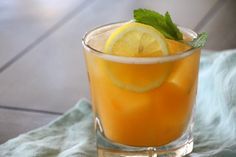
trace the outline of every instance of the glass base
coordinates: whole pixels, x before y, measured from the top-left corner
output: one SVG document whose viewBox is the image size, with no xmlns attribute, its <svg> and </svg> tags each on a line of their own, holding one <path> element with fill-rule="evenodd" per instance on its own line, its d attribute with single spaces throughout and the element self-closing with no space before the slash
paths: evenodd
<svg viewBox="0 0 236 157">
<path fill-rule="evenodd" d="M 191 131 L 191 127 L 186 130 L 186 131 L 183 136 L 182 136 L 178 139 L 166 145 L 158 147 L 138 147 L 128 146 L 116 143 L 115 143 L 104 137 L 102 133 L 97 128 L 97 149 L 98 157 L 180 157 L 185 156 L 191 153 L 193 149 L 193 139 Z"/>
</svg>

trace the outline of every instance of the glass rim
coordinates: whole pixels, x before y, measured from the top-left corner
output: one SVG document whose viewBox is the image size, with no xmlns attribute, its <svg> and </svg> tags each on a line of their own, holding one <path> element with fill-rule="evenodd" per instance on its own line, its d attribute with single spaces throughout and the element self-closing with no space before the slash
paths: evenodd
<svg viewBox="0 0 236 157">
<path fill-rule="evenodd" d="M 96 27 L 85 33 L 85 34 L 82 38 L 82 44 L 83 46 L 87 51 L 88 52 L 93 54 L 104 59 L 113 61 L 117 62 L 126 63 L 139 64 L 156 63 L 160 63 L 164 62 L 173 61 L 183 58 L 184 58 L 194 53 L 196 49 L 201 49 L 192 47 L 189 49 L 185 51 L 180 51 L 179 53 L 175 54 L 168 55 L 164 56 L 159 56 L 145 57 L 121 56 L 104 53 L 103 51 L 98 50 L 87 43 L 89 42 L 86 40 L 89 35 L 95 31 L 112 25 L 126 23 L 132 21 L 121 21 L 119 22 L 110 23 Z M 191 37 L 195 38 L 199 35 L 197 33 L 192 30 L 191 29 L 179 26 L 178 27 L 179 29 L 187 32 L 187 34 L 191 34 Z"/>
</svg>

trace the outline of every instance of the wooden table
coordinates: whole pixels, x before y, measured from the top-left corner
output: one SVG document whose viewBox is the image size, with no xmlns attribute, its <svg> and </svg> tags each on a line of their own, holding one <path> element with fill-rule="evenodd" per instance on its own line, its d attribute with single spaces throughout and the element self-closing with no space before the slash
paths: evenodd
<svg viewBox="0 0 236 157">
<path fill-rule="evenodd" d="M 132 10 L 136 8 L 147 8 L 156 10 L 160 12 L 164 12 L 168 10 L 178 24 L 194 29 L 198 32 L 205 31 L 209 32 L 209 41 L 206 48 L 216 50 L 236 48 L 236 8 L 236 0 L 180 0 L 176 1 L 170 0 L 161 1 L 151 0 L 121 0 L 117 1 L 113 0 L 52 0 L 48 1 L 42 0 L 9 0 L 0 2 L 0 144 L 11 138 L 35 128 L 42 126 L 59 116 L 73 106 L 80 98 L 85 97 L 89 98 L 89 91 L 84 62 L 82 52 L 81 39 L 84 33 L 95 26 L 112 22 L 127 20 L 132 19 Z"/>
</svg>

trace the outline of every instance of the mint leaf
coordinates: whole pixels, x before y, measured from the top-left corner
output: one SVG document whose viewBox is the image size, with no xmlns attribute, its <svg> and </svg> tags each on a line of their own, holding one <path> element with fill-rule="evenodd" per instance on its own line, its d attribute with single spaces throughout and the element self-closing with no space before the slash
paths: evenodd
<svg viewBox="0 0 236 157">
<path fill-rule="evenodd" d="M 170 15 L 169 12 L 166 12 L 165 17 L 167 25 L 170 27 L 170 32 L 171 30 L 176 37 L 177 37 L 177 40 L 183 40 L 183 35 L 180 31 L 176 25 L 176 24 L 173 23 Z"/>
<path fill-rule="evenodd" d="M 183 40 L 183 35 L 180 31 L 175 23 L 174 24 L 169 13 L 167 11 L 164 16 L 154 11 L 145 9 L 137 9 L 133 11 L 135 21 L 141 23 L 149 25 L 155 28 L 159 31 L 167 38 L 174 40 Z M 192 41 L 187 43 L 191 46 L 195 48 L 199 48 L 204 47 L 208 37 L 208 33 L 204 32 L 197 35 L 199 36 Z"/>
<path fill-rule="evenodd" d="M 164 16 L 154 11 L 145 9 L 137 9 L 135 10 L 134 11 L 134 17 L 135 21 L 141 23 L 149 25 L 155 28 L 159 31 L 167 38 L 175 40 L 183 40 L 183 36 L 179 29 L 177 28 L 176 24 L 174 24 L 169 13 L 167 11 Z"/>
<path fill-rule="evenodd" d="M 188 43 L 188 44 L 195 48 L 199 48 L 204 47 L 205 43 L 206 43 L 208 38 L 208 34 L 205 32 L 198 34 L 197 38 L 193 39 L 194 40 Z"/>
</svg>

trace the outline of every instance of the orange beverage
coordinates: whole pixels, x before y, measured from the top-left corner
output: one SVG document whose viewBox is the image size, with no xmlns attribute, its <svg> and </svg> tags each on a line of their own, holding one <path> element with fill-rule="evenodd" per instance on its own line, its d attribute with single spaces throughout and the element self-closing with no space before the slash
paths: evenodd
<svg viewBox="0 0 236 157">
<path fill-rule="evenodd" d="M 105 43 L 110 34 L 123 23 L 119 23 L 99 28 L 87 34 L 84 44 L 84 49 L 90 84 L 93 108 L 95 115 L 99 121 L 99 131 L 108 139 L 113 142 L 130 146 L 140 147 L 145 146 L 162 146 L 170 143 L 180 138 L 188 130 L 192 115 L 192 111 L 194 106 L 197 86 L 198 70 L 200 53 L 200 49 L 193 49 L 186 44 L 171 40 L 167 40 L 170 54 L 166 56 L 156 57 L 151 56 L 137 57 L 128 57 L 112 55 L 103 53 Z M 185 41 L 191 40 L 196 34 L 190 30 L 182 28 L 181 30 L 183 33 Z"/>
</svg>

